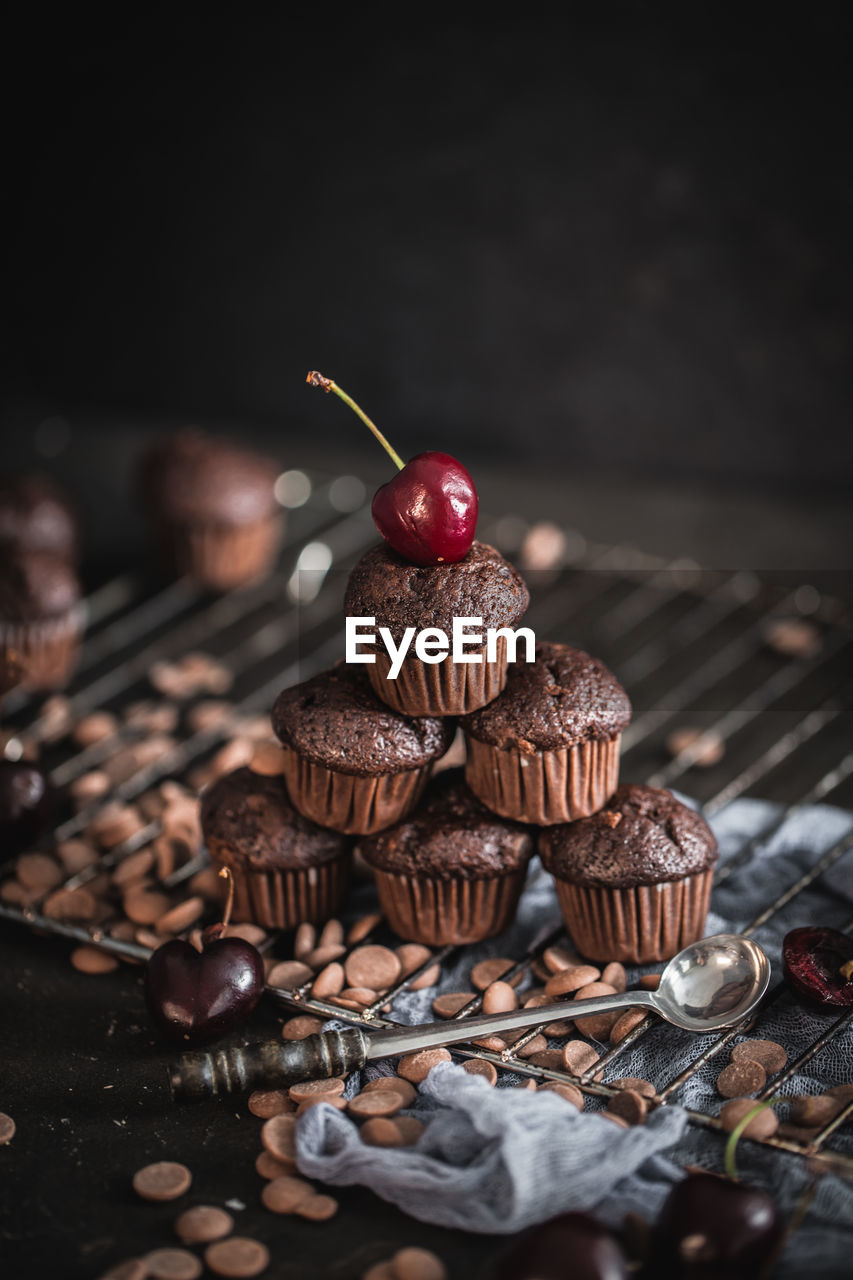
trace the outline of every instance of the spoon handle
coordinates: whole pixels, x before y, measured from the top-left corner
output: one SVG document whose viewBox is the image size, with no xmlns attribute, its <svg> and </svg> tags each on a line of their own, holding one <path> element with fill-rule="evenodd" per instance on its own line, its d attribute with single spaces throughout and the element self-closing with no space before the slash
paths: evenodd
<svg viewBox="0 0 853 1280">
<path fill-rule="evenodd" d="M 370 1036 L 368 1054 L 369 1060 L 467 1041 L 502 1032 L 524 1030 L 544 1023 L 635 1007 L 656 1009 L 654 993 L 642 990 L 628 992 L 581 1000 L 565 1001 L 498 1014 L 484 1014 L 432 1023 L 379 1030 Z"/>
</svg>

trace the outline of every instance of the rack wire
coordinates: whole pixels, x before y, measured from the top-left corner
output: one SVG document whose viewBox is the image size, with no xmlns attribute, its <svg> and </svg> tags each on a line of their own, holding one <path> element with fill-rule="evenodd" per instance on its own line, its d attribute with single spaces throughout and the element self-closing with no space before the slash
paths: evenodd
<svg viewBox="0 0 853 1280">
<path fill-rule="evenodd" d="M 635 718 L 623 737 L 623 774 L 660 786 L 685 785 L 712 816 L 754 790 L 784 801 L 776 817 L 717 871 L 718 885 L 759 854 L 785 822 L 803 807 L 829 799 L 844 807 L 853 805 L 853 751 L 849 751 L 852 702 L 848 681 L 853 633 L 848 600 L 801 583 L 772 582 L 752 574 L 702 569 L 691 561 L 662 561 L 635 548 L 590 544 L 575 530 L 547 528 L 548 564 L 538 570 L 537 529 L 514 517 L 481 521 L 480 536 L 519 560 L 533 591 L 527 623 L 538 633 L 577 643 L 599 655 L 616 671 L 635 703 Z M 88 630 L 81 660 L 62 711 L 68 724 L 104 706 L 115 711 L 152 692 L 147 680 L 153 665 L 201 648 L 229 670 L 234 680 L 230 714 L 211 727 L 188 731 L 100 798 L 61 819 L 49 838 L 53 843 L 77 837 L 113 801 L 135 801 L 163 779 L 181 779 L 230 739 L 244 716 L 265 713 L 280 689 L 321 669 L 342 654 L 342 594 L 346 571 L 375 539 L 363 488 L 355 478 L 288 472 L 276 490 L 288 512 L 288 535 L 276 571 L 263 582 L 213 598 L 183 581 L 155 587 L 131 572 L 106 583 L 87 600 Z M 76 750 L 67 735 L 55 742 L 56 703 L 12 693 L 3 707 L 9 757 L 39 750 L 60 790 L 139 740 L 141 731 L 125 723 L 96 744 Z M 590 1095 L 609 1098 L 617 1091 L 600 1076 L 659 1021 L 650 1015 L 581 1076 L 535 1063 L 519 1054 L 544 1028 L 533 1028 L 500 1054 L 471 1044 L 454 1046 L 453 1052 L 523 1076 L 574 1084 Z M 148 958 L 148 946 L 109 934 L 110 921 L 86 924 L 46 916 L 43 897 L 23 905 L 0 900 L 0 918 L 136 961 Z M 310 986 L 270 992 L 278 1001 L 297 1010 L 368 1027 L 394 1027 L 393 1002 L 429 968 L 457 958 L 460 949 L 445 946 L 360 1013 L 311 997 Z M 776 1135 L 760 1140 L 764 1147 L 808 1158 L 823 1168 L 853 1177 L 853 1158 L 827 1145 L 853 1113 L 853 1101 L 806 1143 Z M 762 910 L 743 930 L 752 935 L 853 849 L 850 832 Z M 162 830 L 157 818 L 51 891 L 84 887 L 151 842 Z M 837 1018 L 768 1084 L 759 1099 L 777 1098 L 800 1069 L 849 1028 L 853 1008 Z M 686 1083 L 746 1029 L 743 1023 L 717 1036 L 678 1076 L 658 1086 L 652 1106 L 675 1101 Z M 784 652 L 768 646 L 769 627 L 792 618 L 807 623 L 807 643 Z M 566 936 L 561 926 L 546 931 L 504 978 L 528 976 L 546 948 Z M 161 881 L 173 891 L 207 864 L 203 850 Z M 668 756 L 664 744 L 671 729 L 686 721 L 702 735 Z M 723 759 L 707 769 L 697 767 L 709 741 L 725 747 Z M 690 1109 L 689 1120 L 707 1130 L 722 1132 L 719 1117 Z M 760 1017 L 784 995 L 779 983 L 768 993 Z M 454 1016 L 461 1019 L 480 1010 L 482 997 L 474 998 Z"/>
</svg>

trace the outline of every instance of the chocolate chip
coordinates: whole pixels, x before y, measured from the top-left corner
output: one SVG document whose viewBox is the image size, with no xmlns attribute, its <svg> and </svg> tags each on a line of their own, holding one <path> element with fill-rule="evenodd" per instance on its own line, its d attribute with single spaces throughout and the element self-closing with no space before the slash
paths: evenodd
<svg viewBox="0 0 853 1280">
<path fill-rule="evenodd" d="M 543 1028 L 544 1035 L 550 1038 L 561 1038 L 571 1034 L 574 1025 L 572 1021 L 568 1020 L 558 1020 L 546 1024 Z"/>
<path fill-rule="evenodd" d="M 156 922 L 155 929 L 158 934 L 169 935 L 182 933 L 192 926 L 201 916 L 205 909 L 205 903 L 201 897 L 191 896 L 170 909 Z"/>
<path fill-rule="evenodd" d="M 56 852 L 67 875 L 75 875 L 95 863 L 99 856 L 92 846 L 80 839 L 74 839 L 61 842 L 57 845 Z"/>
<path fill-rule="evenodd" d="M 339 995 L 345 984 L 345 971 L 341 964 L 336 961 L 326 966 L 317 976 L 312 986 L 312 996 L 318 999 L 326 999 L 330 997 Z"/>
<path fill-rule="evenodd" d="M 625 992 L 627 988 L 627 978 L 624 966 L 618 962 L 611 962 L 605 966 L 601 976 L 601 981 L 613 987 L 614 991 L 621 993 Z"/>
<path fill-rule="evenodd" d="M 313 977 L 312 970 L 305 964 L 299 961 L 292 960 L 278 963 L 270 973 L 268 981 L 270 986 L 286 990 L 291 990 L 301 987 Z"/>
<path fill-rule="evenodd" d="M 543 1069 L 556 1071 L 561 1069 L 563 1062 L 561 1051 L 558 1049 L 548 1049 L 531 1056 L 528 1060 L 531 1064 Z"/>
<path fill-rule="evenodd" d="M 396 1280 L 448 1280 L 448 1273 L 441 1260 L 433 1252 L 417 1247 L 407 1247 L 398 1251 L 391 1260 L 392 1273 Z"/>
<path fill-rule="evenodd" d="M 285 1040 L 293 1041 L 305 1039 L 307 1036 L 320 1033 L 322 1029 L 323 1023 L 321 1019 L 307 1015 L 301 1015 L 289 1019 L 282 1025 L 282 1035 Z"/>
<path fill-rule="evenodd" d="M 545 992 L 550 997 L 555 997 L 578 991 L 592 983 L 596 982 L 600 975 L 600 970 L 590 965 L 580 965 L 576 964 L 556 972 L 546 983 Z"/>
<path fill-rule="evenodd" d="M 476 998 L 476 992 L 452 992 L 439 995 L 432 1001 L 432 1008 L 436 1017 L 448 1019 L 453 1018 L 459 1011 Z"/>
<path fill-rule="evenodd" d="M 270 1258 L 269 1252 L 265 1245 L 249 1237 L 233 1237 L 208 1245 L 203 1256 L 207 1267 L 217 1275 L 234 1280 L 245 1280 L 260 1274 L 268 1266 Z"/>
<path fill-rule="evenodd" d="M 376 1116 L 392 1116 L 402 1109 L 405 1104 L 405 1100 L 402 1094 L 390 1089 L 384 1089 L 361 1093 L 349 1101 L 348 1110 L 353 1116 L 365 1119 Z"/>
<path fill-rule="evenodd" d="M 538 1054 L 548 1050 L 548 1046 L 547 1041 L 544 1035 L 538 1034 L 524 1045 L 515 1050 L 515 1056 L 524 1059 L 533 1058 Z"/>
<path fill-rule="evenodd" d="M 725 752 L 725 743 L 719 734 L 690 726 L 684 726 L 673 730 L 666 738 L 666 749 L 673 758 L 678 757 L 684 752 L 690 750 L 692 764 L 699 767 L 712 767 L 723 759 Z"/>
<path fill-rule="evenodd" d="M 8 1114 L 0 1112 L 0 1146 L 8 1144 L 14 1137 L 16 1130 L 16 1126 L 15 1122 Z"/>
<path fill-rule="evenodd" d="M 746 1059 L 759 1063 L 764 1069 L 768 1076 L 775 1074 L 783 1069 L 787 1062 L 787 1053 L 782 1046 L 771 1040 L 756 1039 L 741 1042 L 732 1049 L 731 1058 L 734 1063 Z"/>
<path fill-rule="evenodd" d="M 269 1152 L 265 1150 L 259 1153 L 255 1161 L 255 1168 L 260 1177 L 270 1180 L 286 1174 L 291 1167 L 295 1167 L 295 1159 L 284 1162 L 277 1159 Z"/>
<path fill-rule="evenodd" d="M 307 1099 L 319 1096 L 326 1097 L 332 1097 L 340 1095 L 344 1092 L 345 1082 L 340 1078 L 334 1077 L 332 1078 L 304 1081 L 289 1087 L 289 1098 L 299 1104 Z"/>
<path fill-rule="evenodd" d="M 112 884 L 122 890 L 144 879 L 153 868 L 155 855 L 152 848 L 144 848 L 125 857 L 116 865 L 111 874 Z"/>
<path fill-rule="evenodd" d="M 439 980 L 440 974 L 440 964 L 435 964 L 430 966 L 418 977 L 408 984 L 408 991 L 420 991 L 435 986 Z"/>
<path fill-rule="evenodd" d="M 381 922 L 383 917 L 380 913 L 371 913 L 360 918 L 351 926 L 346 938 L 348 945 L 355 946 L 371 933 Z"/>
<path fill-rule="evenodd" d="M 726 1102 L 721 1109 L 719 1117 L 723 1127 L 730 1134 L 757 1105 L 753 1099 L 740 1097 Z M 771 1107 L 765 1107 L 751 1119 L 743 1132 L 743 1136 L 760 1140 L 772 1136 L 778 1128 L 778 1119 Z"/>
<path fill-rule="evenodd" d="M 578 966 L 579 962 L 578 956 L 564 947 L 556 946 L 550 946 L 543 952 L 542 959 L 546 968 L 552 975 Z"/>
<path fill-rule="evenodd" d="M 118 730 L 118 719 L 108 711 L 95 711 L 81 719 L 72 730 L 72 738 L 78 746 L 84 748 L 94 745 L 115 735 Z"/>
<path fill-rule="evenodd" d="M 195 1255 L 186 1250 L 177 1248 L 161 1248 L 148 1253 L 143 1260 L 147 1269 L 147 1275 L 153 1280 L 197 1280 L 203 1270 L 201 1262 Z"/>
<path fill-rule="evenodd" d="M 627 1077 L 619 1079 L 612 1080 L 608 1082 L 612 1088 L 631 1090 L 645 1097 L 651 1098 L 655 1096 L 656 1092 L 654 1085 L 645 1079 L 632 1077 Z"/>
<path fill-rule="evenodd" d="M 262 927 L 250 922 L 230 923 L 220 936 L 228 938 L 239 938 L 259 948 L 267 939 L 267 933 Z"/>
<path fill-rule="evenodd" d="M 509 983 L 501 981 L 495 981 L 487 988 L 483 996 L 483 1011 L 487 1014 L 496 1014 L 513 1011 L 518 1007 L 518 997 L 516 991 Z"/>
<path fill-rule="evenodd" d="M 160 892 L 134 888 L 124 895 L 123 902 L 123 909 L 128 918 L 138 925 L 154 925 L 170 908 L 170 901 L 167 895 Z"/>
<path fill-rule="evenodd" d="M 346 953 L 346 947 L 342 944 L 332 944 L 324 946 L 318 946 L 304 956 L 305 963 L 315 970 L 319 970 L 333 961 L 337 960 Z"/>
<path fill-rule="evenodd" d="M 463 1063 L 463 1068 L 467 1073 L 485 1078 L 490 1085 L 494 1086 L 497 1082 L 497 1071 L 493 1064 L 485 1060 L 475 1059 L 469 1059 Z"/>
<path fill-rule="evenodd" d="M 366 1083 L 361 1090 L 362 1095 L 376 1091 L 389 1090 L 400 1095 L 403 1099 L 402 1107 L 408 1107 L 413 1104 L 417 1096 L 417 1092 L 414 1086 L 408 1081 L 396 1075 L 379 1077 Z"/>
<path fill-rule="evenodd" d="M 799 1126 L 821 1128 L 835 1119 L 845 1105 L 842 1099 L 825 1094 L 820 1095 L 802 1095 L 794 1097 L 790 1113 L 792 1122 Z"/>
<path fill-rule="evenodd" d="M 339 1110 L 345 1110 L 347 1106 L 347 1100 L 341 1095 L 335 1095 L 327 1093 L 320 1093 L 318 1094 L 309 1096 L 300 1101 L 295 1113 L 297 1117 L 302 1115 L 316 1105 L 327 1105 Z"/>
<path fill-rule="evenodd" d="M 398 1115 L 389 1120 L 397 1129 L 401 1137 L 404 1146 L 413 1145 L 421 1137 L 425 1127 L 422 1121 L 413 1116 Z"/>
<path fill-rule="evenodd" d="M 360 1132 L 361 1140 L 368 1145 L 383 1147 L 393 1147 L 405 1145 L 401 1131 L 392 1119 L 384 1117 L 375 1117 L 367 1120 L 361 1127 Z"/>
<path fill-rule="evenodd" d="M 84 945 L 73 950 L 70 956 L 72 966 L 80 972 L 92 975 L 105 973 L 113 971 L 119 967 L 119 962 L 117 958 L 105 951 L 95 947 Z"/>
<path fill-rule="evenodd" d="M 538 1091 L 544 1092 L 555 1093 L 565 1101 L 574 1106 L 579 1110 L 583 1110 L 584 1104 L 584 1098 L 582 1092 L 575 1086 L 569 1083 L 564 1083 L 553 1081 L 548 1081 L 538 1086 Z"/>
<path fill-rule="evenodd" d="M 289 1164 L 295 1158 L 295 1137 L 296 1117 L 282 1112 L 266 1121 L 261 1130 L 261 1140 L 266 1150 L 277 1159 Z"/>
<path fill-rule="evenodd" d="M 265 1208 L 274 1213 L 281 1214 L 289 1214 L 294 1212 L 300 1203 L 315 1194 L 313 1186 L 302 1178 L 290 1175 L 283 1175 L 275 1178 L 267 1183 L 262 1190 L 261 1199 Z"/>
<path fill-rule="evenodd" d="M 265 1090 L 253 1092 L 250 1096 L 247 1105 L 250 1112 L 257 1117 L 264 1119 L 268 1119 L 280 1114 L 290 1114 L 294 1109 L 294 1105 L 285 1090 Z"/>
<path fill-rule="evenodd" d="M 561 1055 L 562 1064 L 572 1075 L 581 1076 L 595 1064 L 599 1061 L 599 1053 L 585 1040 L 575 1039 L 567 1042 L 563 1047 Z"/>
<path fill-rule="evenodd" d="M 405 1079 L 417 1084 L 425 1080 L 431 1069 L 439 1063 L 452 1061 L 450 1053 L 445 1048 L 436 1048 L 418 1051 L 403 1057 L 399 1061 L 397 1067 L 397 1073 Z"/>
<path fill-rule="evenodd" d="M 641 975 L 638 983 L 639 987 L 644 990 L 657 990 L 659 986 L 661 977 L 660 973 Z"/>
<path fill-rule="evenodd" d="M 822 644 L 821 633 L 813 623 L 801 618 L 779 618 L 771 620 L 765 627 L 764 632 L 765 643 L 777 653 L 785 657 L 804 659 L 816 656 L 820 651 Z"/>
<path fill-rule="evenodd" d="M 484 991 L 493 983 L 501 979 L 508 971 L 514 967 L 515 961 L 502 957 L 494 957 L 483 960 L 473 966 L 470 977 L 473 986 L 479 991 Z M 522 976 L 519 972 L 512 981 L 513 987 L 519 983 Z"/>
<path fill-rule="evenodd" d="M 317 1194 L 299 1202 L 295 1210 L 296 1214 L 310 1221 L 326 1221 L 335 1215 L 338 1210 L 338 1203 L 332 1196 Z"/>
<path fill-rule="evenodd" d="M 282 747 L 271 742 L 263 742 L 256 745 L 249 763 L 250 771 L 263 776 L 277 776 L 283 773 L 286 755 Z"/>
<path fill-rule="evenodd" d="M 188 1168 L 179 1162 L 161 1161 L 153 1163 L 138 1170 L 132 1180 L 133 1187 L 137 1194 L 144 1199 L 152 1201 L 166 1201 L 178 1198 L 188 1190 L 192 1182 L 192 1176 Z"/>
<path fill-rule="evenodd" d="M 223 1209 L 213 1206 L 199 1205 L 184 1211 L 175 1221 L 174 1228 L 177 1235 L 184 1243 L 191 1244 L 207 1243 L 221 1238 L 229 1234 L 233 1229 L 234 1223 L 232 1217 Z"/>
<path fill-rule="evenodd" d="M 646 1020 L 647 1014 L 644 1009 L 629 1009 L 620 1015 L 610 1030 L 609 1037 L 611 1044 L 615 1045 L 620 1043 L 634 1030 Z"/>
<path fill-rule="evenodd" d="M 305 961 L 307 956 L 314 950 L 317 944 L 317 934 L 315 926 L 309 922 L 302 922 L 296 929 L 293 946 L 294 956 L 297 960 Z"/>
<path fill-rule="evenodd" d="M 388 988 L 398 981 L 401 973 L 400 959 L 388 948 L 376 945 L 367 945 L 356 948 L 346 959 L 345 966 L 346 977 L 348 985 L 369 987 L 380 991 Z"/>
<path fill-rule="evenodd" d="M 645 1122 L 648 1109 L 648 1101 L 642 1094 L 630 1089 L 623 1089 L 608 1101 L 607 1110 L 610 1114 L 623 1118 L 629 1125 L 641 1124 Z"/>
<path fill-rule="evenodd" d="M 766 1082 L 766 1073 L 761 1064 L 745 1058 L 733 1062 L 722 1070 L 717 1078 L 716 1087 L 719 1094 L 727 1098 L 743 1098 L 760 1090 Z"/>
<path fill-rule="evenodd" d="M 45 854 L 35 852 L 22 854 L 16 862 L 16 875 L 19 882 L 27 888 L 37 890 L 42 893 L 46 893 L 58 886 L 64 878 L 62 869 L 53 858 Z"/>
</svg>

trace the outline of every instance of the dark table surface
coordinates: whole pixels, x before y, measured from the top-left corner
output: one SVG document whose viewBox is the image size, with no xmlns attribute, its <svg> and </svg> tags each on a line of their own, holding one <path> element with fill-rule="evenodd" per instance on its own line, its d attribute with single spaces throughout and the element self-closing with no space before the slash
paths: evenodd
<svg viewBox="0 0 853 1280">
<path fill-rule="evenodd" d="M 2 1271 L 8 1276 L 97 1277 L 111 1263 L 176 1241 L 170 1226 L 180 1210 L 139 1200 L 130 1188 L 133 1171 L 154 1159 L 183 1160 L 194 1173 L 191 1203 L 240 1202 L 234 1210 L 237 1231 L 265 1241 L 275 1255 L 269 1274 L 282 1277 L 355 1277 L 405 1243 L 417 1243 L 437 1251 L 455 1277 L 482 1275 L 502 1242 L 415 1222 L 362 1188 L 335 1189 L 341 1211 L 331 1221 L 317 1225 L 293 1217 L 274 1217 L 259 1206 L 260 1181 L 254 1169 L 261 1123 L 240 1103 L 174 1107 L 167 1095 L 163 1066 L 169 1054 L 154 1042 L 142 1000 L 139 970 L 121 965 L 116 973 L 84 978 L 68 965 L 68 945 L 4 924 L 0 929 L 0 1107 L 17 1121 L 17 1137 L 0 1151 L 0 1172 L 6 1188 L 0 1206 Z M 845 503 L 631 483 L 628 477 L 546 475 L 542 472 L 514 478 L 482 467 L 481 492 L 488 509 L 552 518 L 580 527 L 589 538 L 625 541 L 668 556 L 687 555 L 717 567 L 795 571 L 806 579 L 821 573 L 841 588 L 850 585 L 849 513 Z M 108 468 L 100 469 L 90 490 L 91 559 L 98 571 L 111 559 L 103 542 L 104 505 L 98 501 L 110 489 Z M 276 1032 L 280 1019 L 266 998 L 252 1017 L 249 1039 Z M 129 522 L 118 541 L 119 558 L 147 553 Z M 105 496 L 106 519 L 119 499 Z"/>
</svg>

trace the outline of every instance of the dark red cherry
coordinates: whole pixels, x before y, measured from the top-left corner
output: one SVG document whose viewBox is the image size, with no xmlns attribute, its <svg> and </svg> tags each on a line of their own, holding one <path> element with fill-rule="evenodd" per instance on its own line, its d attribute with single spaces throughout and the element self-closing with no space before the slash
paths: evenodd
<svg viewBox="0 0 853 1280">
<path fill-rule="evenodd" d="M 494 1280 L 628 1280 L 629 1272 L 627 1260 L 616 1238 L 592 1216 L 581 1213 L 566 1213 L 533 1228 L 522 1236 L 498 1261 L 492 1274 Z"/>
<path fill-rule="evenodd" d="M 169 1038 L 194 1043 L 214 1039 L 241 1024 L 256 1006 L 264 987 L 264 972 L 262 958 L 254 946 L 240 938 L 226 937 L 207 943 L 200 952 L 187 942 L 178 939 L 170 940 L 153 952 L 147 964 L 145 974 L 145 994 L 150 1013 L 160 1031 Z"/>
<path fill-rule="evenodd" d="M 53 808 L 53 792 L 43 772 L 35 766 L 25 762 L 0 759 L 0 862 L 4 855 L 12 855 L 25 851 L 49 827 Z"/>
<path fill-rule="evenodd" d="M 457 562 L 467 554 L 474 540 L 478 515 L 478 496 L 471 475 L 463 465 L 449 454 L 431 451 L 419 454 L 405 464 L 373 422 L 337 384 L 313 370 L 306 379 L 310 384 L 334 393 L 350 407 L 368 427 L 398 467 L 398 474 L 378 490 L 373 498 L 372 513 L 377 529 L 389 545 L 405 559 L 422 566 Z"/>
<path fill-rule="evenodd" d="M 761 1190 L 713 1174 L 696 1173 L 689 1175 L 674 1187 L 664 1204 L 654 1229 L 651 1256 L 645 1274 L 663 1280 L 754 1280 L 781 1239 L 782 1224 L 773 1200 Z"/>
<path fill-rule="evenodd" d="M 842 932 L 828 927 L 807 926 L 792 930 L 785 937 L 783 943 L 783 964 L 786 978 L 795 991 L 806 1000 L 823 1008 L 839 1008 L 853 1005 L 853 938 Z"/>
<path fill-rule="evenodd" d="M 378 489 L 373 499 L 372 513 L 377 529 L 390 546 L 403 557 L 419 565 L 456 562 L 466 555 L 474 540 L 478 514 L 478 498 L 474 483 L 467 469 L 450 455 L 439 452 L 425 452 L 415 456 L 389 481 Z"/>
</svg>

